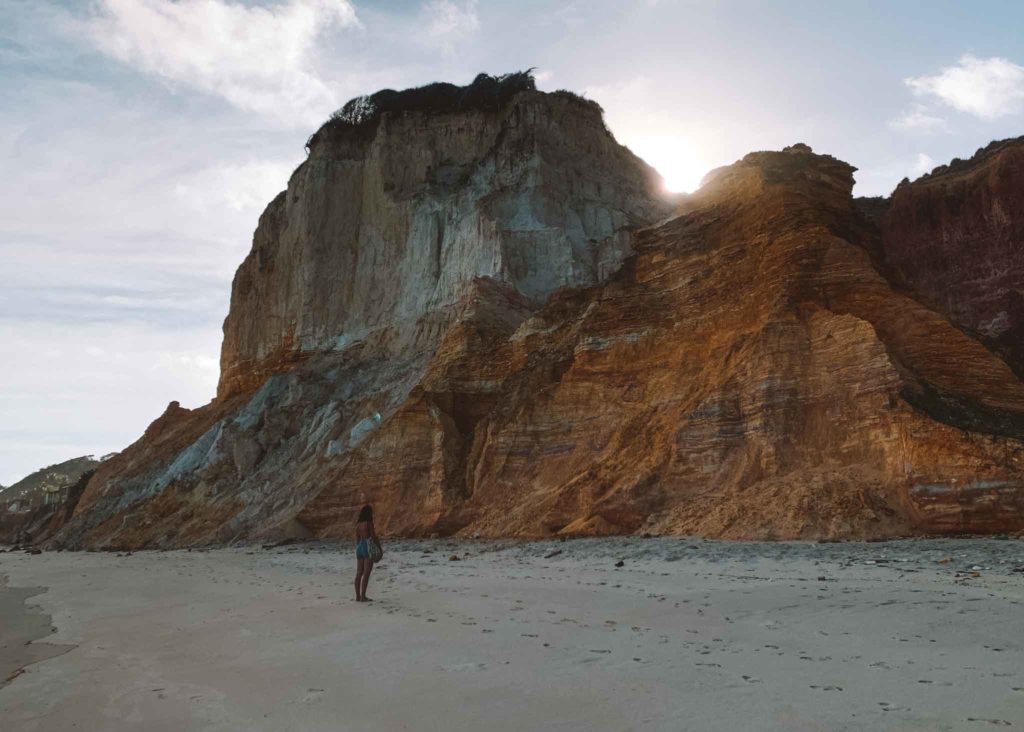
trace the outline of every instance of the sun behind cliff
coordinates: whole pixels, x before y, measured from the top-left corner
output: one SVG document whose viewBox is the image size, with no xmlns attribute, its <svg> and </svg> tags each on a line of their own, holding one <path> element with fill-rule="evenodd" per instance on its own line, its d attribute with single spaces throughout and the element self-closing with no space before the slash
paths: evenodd
<svg viewBox="0 0 1024 732">
<path fill-rule="evenodd" d="M 654 135 L 631 139 L 627 143 L 630 149 L 658 171 L 664 181 L 664 189 L 671 193 L 691 193 L 699 187 L 703 178 L 712 167 L 700 155 L 695 145 L 686 137 L 669 135 Z"/>
</svg>

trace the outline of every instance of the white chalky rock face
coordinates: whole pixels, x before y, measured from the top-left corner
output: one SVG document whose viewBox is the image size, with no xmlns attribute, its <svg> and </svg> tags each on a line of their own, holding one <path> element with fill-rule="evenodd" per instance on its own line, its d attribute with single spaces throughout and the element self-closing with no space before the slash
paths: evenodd
<svg viewBox="0 0 1024 732">
<path fill-rule="evenodd" d="M 409 335 L 425 316 L 459 302 L 477 277 L 490 277 L 538 303 L 560 287 L 596 284 L 617 269 L 631 250 L 628 230 L 654 221 L 666 212 L 657 174 L 611 137 L 596 106 L 569 96 L 524 90 L 499 110 L 444 113 L 388 112 L 371 125 L 330 128 L 313 141 L 308 159 L 293 174 L 286 190 L 267 207 L 255 232 L 252 250 L 236 274 L 222 352 L 220 393 L 222 397 L 262 379 L 267 361 L 287 353 L 337 350 L 385 327 L 403 332 L 394 348 L 429 348 L 430 334 Z"/>
</svg>

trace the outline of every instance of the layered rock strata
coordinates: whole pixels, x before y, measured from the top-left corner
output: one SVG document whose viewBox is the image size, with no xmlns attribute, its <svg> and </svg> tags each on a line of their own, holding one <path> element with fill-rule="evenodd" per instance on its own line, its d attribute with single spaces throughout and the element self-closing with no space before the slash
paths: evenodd
<svg viewBox="0 0 1024 732">
<path fill-rule="evenodd" d="M 468 296 L 474 277 L 490 277 L 538 305 L 559 288 L 596 284 L 618 268 L 630 251 L 630 231 L 669 212 L 656 193 L 660 182 L 653 170 L 617 143 L 604 126 L 599 106 L 568 94 L 546 94 L 527 89 L 496 110 L 444 113 L 390 112 L 357 125 L 329 124 L 312 138 L 308 159 L 292 174 L 287 191 L 277 196 L 260 218 L 250 253 L 236 273 L 222 351 L 219 397 L 256 386 L 281 363 L 315 351 L 340 350 L 380 329 L 392 329 L 398 339 L 408 337 L 423 317 L 453 306 Z"/>
<path fill-rule="evenodd" d="M 1003 356 L 1019 376 L 1024 376 L 1024 137 L 996 142 L 978 151 L 969 161 L 956 160 L 911 183 L 905 182 L 896 189 L 883 220 L 884 255 L 887 262 L 920 299 Z"/>
<path fill-rule="evenodd" d="M 890 232 L 916 232 L 895 201 L 870 217 L 851 198 L 854 168 L 802 146 L 753 154 L 719 171 L 668 220 L 651 171 L 612 140 L 592 103 L 525 89 L 486 109 L 391 110 L 362 125 L 335 125 L 314 136 L 309 157 L 261 219 L 251 252 L 236 276 L 225 333 L 219 394 L 211 404 L 191 412 L 173 404 L 139 441 L 99 468 L 52 544 L 108 547 L 179 546 L 288 535 L 348 537 L 356 508 L 372 500 L 381 530 L 392 535 L 534 536 L 621 533 L 690 533 L 729 538 L 832 538 L 1024 530 L 1024 387 L 1009 355 L 934 302 L 900 267 Z"/>
<path fill-rule="evenodd" d="M 512 333 L 474 349 L 464 333 L 453 334 L 448 359 L 438 359 L 418 392 L 303 510 L 299 518 L 326 536 L 347 532 L 350 508 L 370 486 L 388 486 L 373 493 L 393 530 L 527 535 L 645 532 L 692 533 L 729 538 L 882 536 L 913 531 L 986 531 L 1022 528 L 1024 387 L 1004 362 L 937 313 L 893 289 L 871 264 L 877 234 L 851 204 L 852 167 L 799 145 L 781 153 L 756 153 L 714 175 L 677 219 L 638 234 L 635 254 L 606 285 L 561 293 Z M 458 467 L 458 480 L 437 480 L 448 463 Z M 403 454 L 401 473 L 392 470 L 390 454 Z M 434 482 L 455 492 L 426 490 Z M 442 449 L 460 439 L 461 452 Z"/>
</svg>

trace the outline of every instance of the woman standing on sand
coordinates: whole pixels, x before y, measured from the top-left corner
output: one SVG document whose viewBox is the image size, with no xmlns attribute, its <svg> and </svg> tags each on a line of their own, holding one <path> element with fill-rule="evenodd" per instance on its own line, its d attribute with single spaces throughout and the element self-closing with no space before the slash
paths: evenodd
<svg viewBox="0 0 1024 732">
<path fill-rule="evenodd" d="M 383 555 L 383 550 L 373 524 L 373 511 L 371 505 L 365 505 L 358 515 L 356 527 L 356 544 L 357 572 L 355 580 L 356 602 L 371 601 L 366 595 L 369 579 L 375 562 L 380 561 Z"/>
</svg>

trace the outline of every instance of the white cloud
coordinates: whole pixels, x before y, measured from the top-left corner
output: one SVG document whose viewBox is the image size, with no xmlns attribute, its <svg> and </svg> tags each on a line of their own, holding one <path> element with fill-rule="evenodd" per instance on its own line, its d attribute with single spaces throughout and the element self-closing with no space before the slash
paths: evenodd
<svg viewBox="0 0 1024 732">
<path fill-rule="evenodd" d="M 350 0 L 292 0 L 267 7 L 248 6 L 226 0 L 101 0 L 94 15 L 85 25 L 91 40 L 105 53 L 143 71 L 209 93 L 219 95 L 238 108 L 273 118 L 289 124 L 308 125 L 322 120 L 337 104 L 336 96 L 315 70 L 313 57 L 317 39 L 329 27 L 353 27 L 360 24 Z"/>
<path fill-rule="evenodd" d="M 936 75 L 907 78 L 905 82 L 917 96 L 935 96 L 951 107 L 987 120 L 1020 112 L 1024 104 L 1024 68 L 1004 58 L 996 57 L 981 59 L 971 54 L 964 54 L 956 65 L 944 68 Z"/>
<path fill-rule="evenodd" d="M 922 105 L 916 105 L 914 109 L 906 111 L 894 120 L 890 121 L 889 125 L 892 129 L 925 133 L 950 132 L 950 127 L 946 120 L 942 118 L 929 113 L 928 109 Z"/>
<path fill-rule="evenodd" d="M 938 164 L 929 154 L 919 152 L 913 157 L 908 156 L 895 159 L 878 166 L 866 166 L 857 171 L 856 177 L 855 196 L 889 196 L 902 178 L 914 179 L 934 169 Z"/>
<path fill-rule="evenodd" d="M 136 440 L 172 399 L 191 409 L 212 399 L 218 378 L 217 357 L 221 334 L 217 324 L 169 330 L 155 329 L 145 323 L 39 324 L 27 329 L 20 322 L 0 317 L 0 358 L 6 366 L 0 388 L 0 483 L 8 484 L 45 465 L 85 454 L 102 454 L 122 449 Z"/>
<path fill-rule="evenodd" d="M 936 163 L 932 157 L 924 153 L 918 153 L 917 160 L 914 169 L 919 176 L 929 172 L 936 167 Z"/>
<path fill-rule="evenodd" d="M 219 164 L 200 171 L 186 180 L 177 183 L 174 187 L 174 196 L 200 212 L 220 211 L 226 207 L 234 211 L 253 213 L 253 221 L 274 197 L 286 188 L 289 177 L 295 167 L 295 163 L 272 161 L 251 161 L 243 164 Z"/>
<path fill-rule="evenodd" d="M 422 11 L 426 21 L 426 34 L 430 44 L 441 49 L 446 55 L 454 52 L 456 44 L 472 36 L 480 27 L 476 0 L 466 0 L 461 4 L 451 0 L 430 0 L 422 5 Z"/>
</svg>

